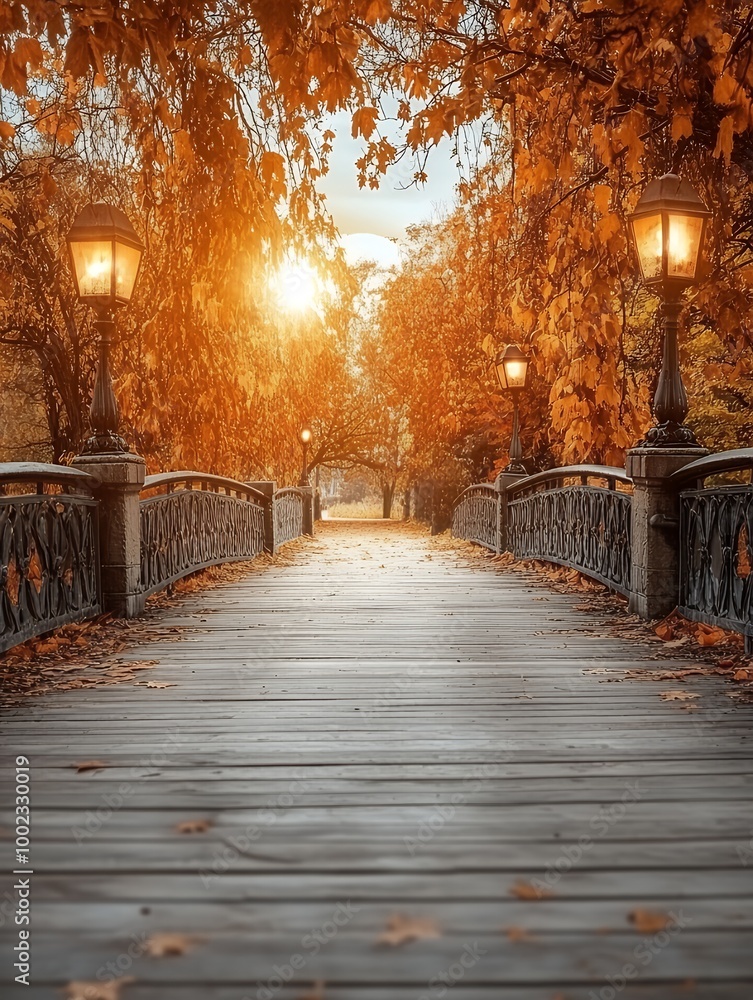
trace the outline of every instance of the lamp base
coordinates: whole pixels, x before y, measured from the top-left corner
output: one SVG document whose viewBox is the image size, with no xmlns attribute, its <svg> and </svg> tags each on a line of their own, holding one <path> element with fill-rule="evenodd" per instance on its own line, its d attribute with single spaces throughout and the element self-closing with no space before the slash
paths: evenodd
<svg viewBox="0 0 753 1000">
<path fill-rule="evenodd" d="M 111 454 L 120 454 L 129 452 L 129 448 L 125 440 L 120 436 L 113 432 L 108 431 L 91 435 L 83 444 L 81 454 L 86 455 Z"/>
<path fill-rule="evenodd" d="M 702 447 L 697 440 L 691 428 L 673 421 L 667 421 L 649 429 L 644 439 L 634 446 L 639 448 L 652 447 L 666 447 L 670 448 L 683 447 Z"/>
<path fill-rule="evenodd" d="M 528 476 L 528 472 L 523 464 L 519 462 L 510 462 L 502 471 L 504 474 L 509 474 Z"/>
</svg>

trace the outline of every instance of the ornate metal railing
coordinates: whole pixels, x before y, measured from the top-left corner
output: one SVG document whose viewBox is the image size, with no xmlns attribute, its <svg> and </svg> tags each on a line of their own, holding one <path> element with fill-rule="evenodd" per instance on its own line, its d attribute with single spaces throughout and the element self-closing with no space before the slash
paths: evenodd
<svg viewBox="0 0 753 1000">
<path fill-rule="evenodd" d="M 98 505 L 90 493 L 97 480 L 85 473 L 61 466 L 31 463 L 0 464 L 0 652 L 28 639 L 68 623 L 97 615 L 101 610 L 98 539 Z M 35 493 L 28 492 L 29 483 L 35 484 Z"/>
<path fill-rule="evenodd" d="M 543 560 L 574 568 L 623 594 L 629 594 L 631 582 L 631 516 L 632 498 L 629 492 L 617 489 L 617 483 L 627 487 L 632 483 L 623 470 L 611 467 L 582 465 L 558 468 L 522 479 L 507 489 L 506 528 L 507 548 L 518 558 Z M 590 485 L 590 479 L 604 480 L 606 487 Z"/>
<path fill-rule="evenodd" d="M 182 471 L 147 477 L 142 491 L 144 495 L 140 502 L 141 555 L 141 591 L 150 594 L 189 574 L 213 565 L 252 559 L 264 550 L 264 507 L 269 501 L 262 493 L 236 480 L 195 472 Z"/>
<path fill-rule="evenodd" d="M 499 514 L 500 494 L 493 484 L 475 484 L 463 491 L 455 501 L 453 509 L 451 530 L 453 536 L 481 545 L 496 553 L 499 549 Z"/>
<path fill-rule="evenodd" d="M 685 617 L 739 631 L 745 635 L 747 647 L 753 646 L 753 484 L 740 483 L 704 487 L 707 477 L 753 469 L 753 449 L 737 449 L 704 457 L 673 473 L 672 479 L 680 488 L 680 583 L 679 610 Z"/>
<path fill-rule="evenodd" d="M 278 548 L 288 542 L 300 536 L 303 531 L 303 513 L 304 495 L 298 488 L 288 487 L 277 491 L 274 496 L 274 531 L 275 547 Z"/>
</svg>

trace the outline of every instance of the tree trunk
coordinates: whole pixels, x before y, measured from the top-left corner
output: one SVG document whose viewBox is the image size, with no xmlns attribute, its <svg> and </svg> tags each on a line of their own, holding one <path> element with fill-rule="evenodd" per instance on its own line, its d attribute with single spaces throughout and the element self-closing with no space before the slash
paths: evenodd
<svg viewBox="0 0 753 1000">
<path fill-rule="evenodd" d="M 383 519 L 390 519 L 391 517 L 395 486 L 395 482 L 390 483 L 383 483 L 382 487 L 383 499 L 383 511 L 382 515 Z"/>
<path fill-rule="evenodd" d="M 402 514 L 403 520 L 409 520 L 411 515 L 411 493 L 410 488 L 407 488 L 404 493 L 403 500 L 403 509 Z"/>
</svg>

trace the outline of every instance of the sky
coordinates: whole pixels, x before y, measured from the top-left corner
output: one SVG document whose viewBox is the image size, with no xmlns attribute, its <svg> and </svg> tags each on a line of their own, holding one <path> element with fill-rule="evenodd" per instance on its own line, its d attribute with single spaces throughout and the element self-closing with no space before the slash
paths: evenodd
<svg viewBox="0 0 753 1000">
<path fill-rule="evenodd" d="M 335 132 L 329 172 L 318 184 L 327 198 L 327 205 L 343 237 L 343 245 L 350 260 L 374 259 L 385 267 L 395 263 L 400 255 L 395 242 L 404 235 L 406 227 L 430 219 L 440 208 L 452 206 L 458 174 L 450 155 L 450 141 L 442 142 L 431 154 L 427 165 L 428 183 L 401 190 L 401 186 L 411 181 L 414 166 L 407 159 L 389 170 L 376 191 L 365 188 L 359 189 L 355 162 L 363 153 L 363 140 L 351 138 L 351 113 L 340 112 L 331 116 L 325 126 Z"/>
</svg>

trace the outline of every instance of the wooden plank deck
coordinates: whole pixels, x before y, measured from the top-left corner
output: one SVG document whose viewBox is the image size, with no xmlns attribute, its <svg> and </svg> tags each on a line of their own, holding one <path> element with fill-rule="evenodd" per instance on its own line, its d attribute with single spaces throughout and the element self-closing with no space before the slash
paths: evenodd
<svg viewBox="0 0 753 1000">
<path fill-rule="evenodd" d="M 152 689 L 124 685 L 46 695 L 3 713 L 2 737 L 7 761 L 24 752 L 33 762 L 33 986 L 3 986 L 2 997 L 54 998 L 69 981 L 101 981 L 105 992 L 79 992 L 81 1000 L 440 1000 L 641 1000 L 749 1000 L 753 995 L 752 707 L 732 704 L 720 680 L 703 678 L 687 684 L 702 695 L 695 713 L 659 699 L 659 692 L 678 683 L 609 680 L 591 668 L 667 668 L 651 658 L 653 649 L 599 633 L 578 597 L 552 593 L 527 576 L 474 564 L 410 527 L 376 522 L 327 524 L 294 563 L 186 599 L 161 620 L 193 627 L 182 642 L 155 641 L 128 654 L 161 661 L 148 679 L 176 686 Z M 397 913 L 435 935 L 391 946 L 378 940 Z M 678 917 L 664 932 L 630 922 L 635 910 Z M 4 919 L 1 982 L 8 983 L 14 930 Z M 107 769 L 77 775 L 71 765 L 92 758 L 108 762 Z M 212 823 L 207 832 L 178 833 L 177 824 L 202 818 Z M 177 955 L 150 955 L 166 941 L 158 935 L 179 935 Z M 544 898 L 519 898 L 531 884 L 549 886 Z M 113 970 L 134 980 L 107 993 Z M 3 806 L 11 800 L 10 770 L 2 774 Z M 2 811 L 6 860 L 12 814 Z"/>
</svg>

